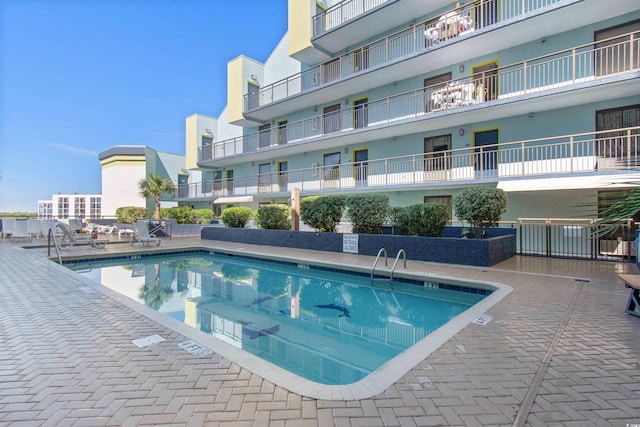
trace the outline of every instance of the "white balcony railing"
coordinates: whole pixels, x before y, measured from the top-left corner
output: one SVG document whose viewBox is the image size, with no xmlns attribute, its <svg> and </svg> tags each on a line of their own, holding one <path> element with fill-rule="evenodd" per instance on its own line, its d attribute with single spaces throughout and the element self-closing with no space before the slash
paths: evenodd
<svg viewBox="0 0 640 427">
<path fill-rule="evenodd" d="M 485 146 L 442 151 L 335 165 L 293 170 L 283 173 L 274 172 L 194 184 L 179 189 L 180 198 L 205 198 L 236 195 L 252 195 L 286 193 L 295 188 L 309 192 L 321 192 L 325 190 L 397 187 L 494 178 L 528 177 L 631 169 L 640 166 L 640 126 L 606 131 L 511 142 Z"/>
<path fill-rule="evenodd" d="M 489 108 L 495 101 L 527 95 L 541 95 L 584 83 L 596 84 L 600 79 L 607 79 L 616 74 L 640 70 L 640 31 L 626 35 L 557 52 L 463 78 L 369 102 L 366 104 L 273 127 L 268 130 L 214 143 L 199 148 L 199 162 L 206 162 L 216 159 L 255 152 L 267 148 L 288 144 L 307 143 L 328 135 L 337 136 L 346 133 L 357 132 L 392 123 L 400 124 L 404 121 L 426 118 L 433 114 L 481 104 Z"/>
<path fill-rule="evenodd" d="M 375 67 L 393 62 L 473 32 L 554 5 L 562 0 L 502 0 L 500 9 L 497 1 L 472 2 L 451 10 L 436 18 L 413 25 L 408 28 L 373 42 L 326 62 L 261 88 L 257 91 L 244 96 L 244 109 L 245 113 L 318 87 L 326 84 L 333 83 Z M 351 4 L 355 4 L 364 0 L 354 0 L 336 5 L 336 10 Z M 366 4 L 375 7 L 383 0 L 367 0 Z M 331 8 L 323 13 L 327 14 L 333 13 Z"/>
</svg>

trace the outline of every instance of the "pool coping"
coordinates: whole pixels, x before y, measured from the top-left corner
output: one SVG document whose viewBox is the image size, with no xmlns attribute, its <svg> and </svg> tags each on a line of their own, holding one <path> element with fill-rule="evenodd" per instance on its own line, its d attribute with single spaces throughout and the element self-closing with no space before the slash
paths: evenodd
<svg viewBox="0 0 640 427">
<path fill-rule="evenodd" d="M 433 352 L 512 292 L 513 288 L 503 283 L 488 281 L 464 280 L 428 273 L 419 273 L 397 272 L 396 277 L 419 279 L 426 281 L 434 281 L 457 285 L 473 285 L 485 289 L 490 287 L 495 289 L 492 293 L 430 334 L 384 364 L 361 380 L 354 383 L 343 385 L 325 385 L 301 377 L 226 342 L 165 315 L 85 277 L 78 275 L 67 267 L 55 263 L 57 267 L 90 287 L 115 300 L 136 312 L 178 333 L 249 371 L 278 386 L 302 396 L 317 399 L 339 401 L 367 399 L 383 392 L 399 380 Z M 131 253 L 109 253 L 99 257 L 104 259 L 142 255 L 157 255 L 193 251 L 217 252 L 294 263 L 310 263 L 329 268 L 338 268 L 349 271 L 366 272 L 365 268 L 341 262 L 330 263 L 316 259 L 298 258 L 272 254 L 241 248 L 208 247 L 195 245 L 178 249 L 146 248 L 143 252 Z M 83 261 L 97 258 L 89 255 L 64 257 L 63 262 L 74 261 Z"/>
</svg>

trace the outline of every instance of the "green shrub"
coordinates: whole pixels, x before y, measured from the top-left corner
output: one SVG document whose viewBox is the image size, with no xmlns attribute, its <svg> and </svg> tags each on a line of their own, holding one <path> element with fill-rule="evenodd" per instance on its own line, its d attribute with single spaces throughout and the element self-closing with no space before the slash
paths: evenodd
<svg viewBox="0 0 640 427">
<path fill-rule="evenodd" d="M 449 219 L 447 206 L 440 204 L 433 204 L 418 204 L 406 207 L 396 207 L 391 209 L 390 217 L 396 228 L 396 233 L 404 235 L 417 236 L 441 237 Z"/>
<path fill-rule="evenodd" d="M 268 205 L 258 208 L 255 214 L 256 223 L 259 228 L 266 229 L 270 229 L 287 230 L 291 229 L 290 209 L 287 205 L 276 204 L 272 205 Z"/>
<path fill-rule="evenodd" d="M 381 234 L 383 225 L 388 216 L 390 209 L 388 196 L 384 195 L 356 195 L 345 198 L 345 204 L 347 211 L 347 217 L 351 221 L 353 229 L 353 233 L 374 234 Z"/>
<path fill-rule="evenodd" d="M 175 219 L 178 224 L 194 224 L 196 221 L 196 213 L 191 207 L 187 206 L 176 206 L 178 207 L 161 208 L 161 217 L 165 219 Z"/>
<path fill-rule="evenodd" d="M 334 232 L 337 225 L 341 220 L 344 207 L 344 198 L 339 196 L 310 196 L 302 199 L 300 203 L 300 218 L 303 223 L 321 232 Z"/>
<path fill-rule="evenodd" d="M 196 217 L 197 221 L 199 219 L 201 224 L 207 224 L 211 222 L 211 221 L 215 216 L 214 212 L 210 209 L 198 209 L 194 210 Z"/>
<path fill-rule="evenodd" d="M 120 207 L 116 209 L 116 222 L 126 224 L 131 224 L 135 222 L 140 219 L 147 219 L 147 209 L 143 207 L 135 207 L 129 206 L 127 207 Z"/>
<path fill-rule="evenodd" d="M 470 229 L 464 233 L 466 237 L 475 238 L 482 238 L 485 234 L 486 227 L 495 225 L 499 222 L 501 215 L 507 210 L 507 200 L 505 192 L 500 189 L 492 187 L 477 187 L 465 189 L 453 198 L 452 202 L 457 218 L 470 224 Z"/>
<path fill-rule="evenodd" d="M 237 228 L 241 228 L 245 227 L 248 222 L 251 218 L 252 214 L 251 209 L 247 207 L 232 207 L 226 209 L 222 212 L 221 219 L 225 226 L 230 227 Z"/>
</svg>

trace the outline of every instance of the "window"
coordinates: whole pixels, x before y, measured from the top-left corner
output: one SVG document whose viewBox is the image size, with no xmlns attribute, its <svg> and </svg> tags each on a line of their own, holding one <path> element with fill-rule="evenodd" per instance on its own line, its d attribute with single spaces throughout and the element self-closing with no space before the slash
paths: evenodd
<svg viewBox="0 0 640 427">
<path fill-rule="evenodd" d="M 58 210 L 57 217 L 63 219 L 68 218 L 69 214 L 69 198 L 67 197 L 62 197 L 58 199 Z"/>
<path fill-rule="evenodd" d="M 178 198 L 184 198 L 188 197 L 189 192 L 188 181 L 189 176 L 187 175 L 178 175 Z"/>
<path fill-rule="evenodd" d="M 447 153 L 451 148 L 451 134 L 450 134 L 424 138 L 424 170 L 429 171 L 446 170 L 450 169 L 450 158 Z"/>
<path fill-rule="evenodd" d="M 74 200 L 74 214 L 76 218 L 84 218 L 86 214 L 86 209 L 85 198 L 83 197 L 76 197 Z"/>
<path fill-rule="evenodd" d="M 626 136 L 627 132 L 613 131 L 619 129 L 640 126 L 640 105 L 634 105 L 604 110 L 596 111 L 596 131 L 602 131 L 613 130 L 599 135 L 599 140 L 597 146 L 597 152 L 598 156 L 617 158 L 621 160 L 625 157 L 632 156 L 632 165 L 637 165 L 640 156 L 637 138 L 631 145 L 631 153 L 627 153 L 629 145 L 628 140 Z M 635 135 L 640 134 L 639 130 L 634 130 Z"/>
<path fill-rule="evenodd" d="M 266 124 L 259 127 L 259 148 L 265 148 L 270 146 L 270 124 Z"/>
<path fill-rule="evenodd" d="M 90 217 L 93 218 L 101 218 L 101 198 L 97 197 L 91 197 L 90 200 Z"/>
<path fill-rule="evenodd" d="M 222 190 L 223 186 L 222 179 L 222 172 L 220 171 L 214 171 L 212 174 L 213 187 L 214 195 L 218 196 L 222 195 Z"/>
<path fill-rule="evenodd" d="M 335 80 L 339 79 L 341 75 L 340 64 L 341 64 L 340 59 L 341 58 L 337 58 L 333 60 L 328 62 L 327 62 L 322 65 L 323 69 L 323 83 L 326 83 Z"/>
<path fill-rule="evenodd" d="M 427 204 L 431 203 L 436 204 L 441 204 L 447 207 L 449 221 L 452 219 L 452 196 L 424 196 L 424 203 Z"/>
<path fill-rule="evenodd" d="M 353 116 L 354 124 L 354 128 L 365 128 L 368 124 L 368 98 L 363 98 L 365 99 L 358 100 L 354 102 L 354 107 L 353 111 L 354 117 Z"/>
<path fill-rule="evenodd" d="M 278 182 L 280 189 L 280 191 L 287 191 L 288 181 L 288 163 L 287 161 L 283 161 L 278 163 Z"/>
<path fill-rule="evenodd" d="M 622 35 L 640 30 L 640 20 L 636 20 L 625 24 L 605 29 L 595 32 L 594 37 L 594 41 L 598 41 L 612 38 L 614 39 L 595 44 L 596 52 L 596 68 L 595 72 L 598 76 L 630 70 L 632 68 L 638 68 L 639 64 L 637 41 L 635 47 L 630 47 L 628 42 L 630 37 Z"/>
<path fill-rule="evenodd" d="M 357 50 L 353 52 L 354 72 L 358 72 L 367 69 L 369 66 L 369 46 Z"/>
<path fill-rule="evenodd" d="M 254 109 L 259 107 L 259 86 L 251 82 L 248 82 L 247 91 L 248 94 L 247 99 L 247 107 L 249 110 Z"/>
<path fill-rule="evenodd" d="M 278 145 L 283 145 L 287 143 L 288 142 L 287 133 L 287 120 L 283 120 L 278 122 L 278 126 L 277 130 L 278 134 L 277 137 L 278 141 Z"/>
<path fill-rule="evenodd" d="M 331 106 L 324 108 L 323 113 L 323 133 L 330 133 L 337 132 L 341 130 L 341 119 L 340 104 L 336 104 Z"/>
<path fill-rule="evenodd" d="M 271 163 L 264 163 L 259 165 L 258 188 L 258 192 L 270 192 L 271 188 L 270 189 L 271 183 Z"/>
<path fill-rule="evenodd" d="M 425 112 L 430 112 L 438 109 L 442 107 L 442 100 L 437 97 L 433 97 L 433 92 L 442 89 L 445 83 L 450 82 L 452 78 L 451 73 L 446 73 L 440 75 L 424 79 L 423 85 L 425 89 Z"/>
<path fill-rule="evenodd" d="M 227 195 L 233 195 L 234 191 L 234 174 L 233 170 L 227 170 L 226 173 L 226 185 Z"/>
<path fill-rule="evenodd" d="M 337 180 L 339 177 L 339 170 L 341 158 L 340 151 L 335 153 L 327 154 L 324 155 L 324 164 L 323 179 L 326 181 Z"/>
</svg>

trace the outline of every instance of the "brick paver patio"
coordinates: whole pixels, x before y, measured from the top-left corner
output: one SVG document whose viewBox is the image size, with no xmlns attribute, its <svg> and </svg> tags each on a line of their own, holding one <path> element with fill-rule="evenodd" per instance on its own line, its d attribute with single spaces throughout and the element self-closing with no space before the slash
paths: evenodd
<svg viewBox="0 0 640 427">
<path fill-rule="evenodd" d="M 488 312 L 494 319 L 486 325 L 470 324 L 382 393 L 364 400 L 318 400 L 300 396 L 272 383 L 216 353 L 199 358 L 176 345 L 190 339 L 180 328 L 167 327 L 157 314 L 124 299 L 48 260 L 44 249 L 24 249 L 5 240 L 0 245 L 0 426 L 204 425 L 247 426 L 419 426 L 442 425 L 467 426 L 509 425 L 554 426 L 622 426 L 640 423 L 640 318 L 624 313 L 628 290 L 615 278 L 618 272 L 638 272 L 634 264 L 517 257 L 492 268 L 469 268 L 409 261 L 409 269 L 445 276 L 506 283 L 514 290 Z M 278 254 L 295 257 L 304 256 L 371 266 L 372 257 L 277 249 Z M 162 247 L 218 246 L 223 244 L 192 238 L 164 241 Z M 155 334 L 167 340 L 139 348 L 131 341 Z M 139 249 L 111 243 L 104 252 L 134 251 Z M 100 249 L 70 250 L 64 254 L 101 253 Z M 275 248 L 253 248 L 272 254 Z"/>
</svg>

